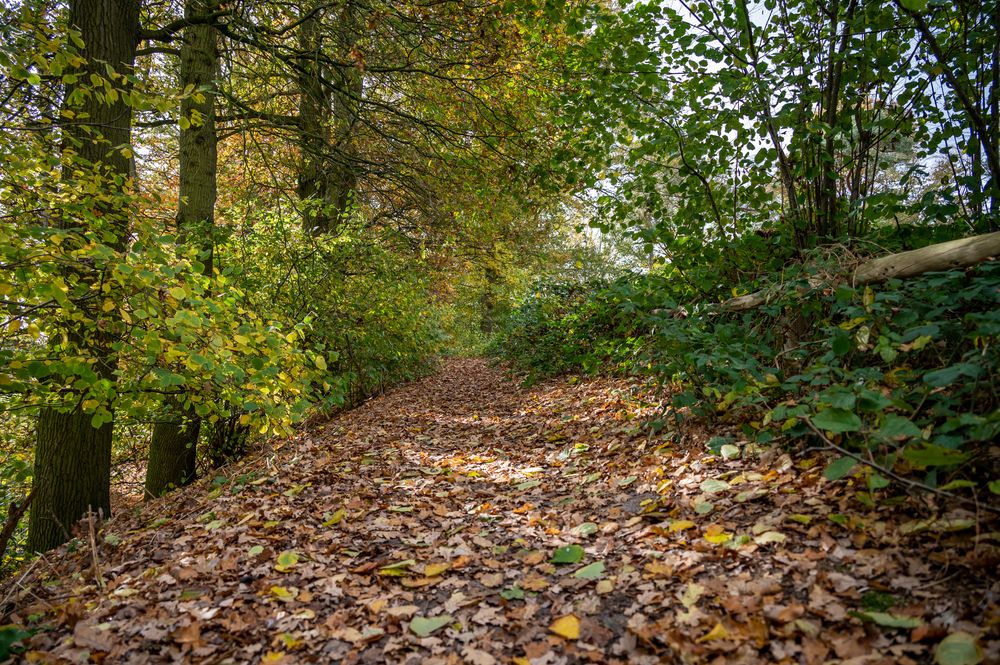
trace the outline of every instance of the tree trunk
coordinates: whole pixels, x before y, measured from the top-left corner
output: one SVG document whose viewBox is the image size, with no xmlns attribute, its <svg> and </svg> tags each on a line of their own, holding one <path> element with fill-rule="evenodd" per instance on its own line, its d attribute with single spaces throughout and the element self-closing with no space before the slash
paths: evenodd
<svg viewBox="0 0 1000 665">
<path fill-rule="evenodd" d="M 60 220 L 61 227 L 80 231 L 95 230 L 104 234 L 107 245 L 119 252 L 124 249 L 127 230 L 127 203 L 132 170 L 131 157 L 120 148 L 131 144 L 131 108 L 119 94 L 113 101 L 90 94 L 76 94 L 79 87 L 91 85 L 91 75 L 110 79 L 106 66 L 115 68 L 115 89 L 128 89 L 124 75 L 132 72 L 139 31 L 139 0 L 71 0 L 69 23 L 80 31 L 86 63 L 78 74 L 79 83 L 67 85 L 64 106 L 84 121 L 64 126 L 64 147 L 67 163 L 63 176 L 67 192 L 74 194 L 79 171 L 84 182 L 100 176 L 104 192 L 103 202 L 86 201 L 97 213 L 82 219 L 65 216 Z M 89 510 L 99 510 L 110 516 L 110 462 L 113 425 L 107 421 L 96 428 L 91 425 L 92 416 L 78 404 L 68 409 L 44 408 L 38 416 L 33 486 L 34 498 L 30 509 L 28 547 L 32 551 L 46 551 L 69 539 L 72 525 Z M 90 294 L 102 277 L 96 269 L 82 265 L 75 268 L 74 280 L 88 292 L 77 304 L 85 322 L 65 322 L 66 346 L 53 339 L 54 355 L 74 355 L 94 359 L 94 370 L 104 387 L 103 395 L 113 394 L 117 357 L 112 347 L 116 324 L 109 314 L 103 314 Z"/>
<path fill-rule="evenodd" d="M 35 494 L 31 507 L 29 521 L 28 549 L 34 551 L 46 551 L 72 538 L 72 528 L 80 518 L 90 510 L 110 516 L 110 476 L 111 446 L 113 425 L 107 422 L 99 428 L 92 427 L 89 415 L 78 409 L 68 413 L 61 413 L 53 409 L 46 409 L 39 415 L 33 485 Z"/>
<path fill-rule="evenodd" d="M 196 417 L 185 424 L 178 418 L 159 422 L 154 425 L 145 480 L 145 499 L 157 498 L 167 491 L 190 483 L 195 476 L 197 453 L 197 443 L 200 430 L 200 422 Z"/>
<path fill-rule="evenodd" d="M 324 20 L 319 11 L 308 8 L 299 28 L 299 52 L 298 65 L 299 111 L 298 120 L 300 157 L 298 185 L 298 195 L 304 206 L 302 220 L 304 230 L 312 236 L 335 232 L 352 204 L 357 180 L 352 141 L 363 91 L 363 74 L 359 65 L 333 68 L 324 63 L 324 48 L 346 53 L 353 51 L 360 34 L 358 8 L 353 1 L 347 1 L 335 21 Z M 321 30 L 328 26 L 336 26 L 329 33 Z"/>
<path fill-rule="evenodd" d="M 217 31 L 211 24 L 196 24 L 185 29 L 181 51 L 180 85 L 182 89 L 190 85 L 201 97 L 187 96 L 181 102 L 181 117 L 196 118 L 188 128 L 181 130 L 179 142 L 179 200 L 176 222 L 179 245 L 192 240 L 200 245 L 205 275 L 212 275 L 214 211 L 217 195 L 217 137 L 215 125 L 216 80 L 218 73 Z M 145 482 L 146 499 L 157 497 L 169 489 L 190 483 L 195 477 L 200 420 L 192 408 L 182 408 L 180 398 L 171 401 L 162 420 L 154 425 Z M 218 0 L 188 0 L 185 4 L 185 18 L 208 15 L 218 9 Z"/>
<path fill-rule="evenodd" d="M 311 235 L 323 235 L 332 229 L 333 221 L 329 204 L 331 195 L 328 171 L 325 158 L 330 148 L 329 133 L 331 100 L 320 58 L 322 39 L 319 29 L 319 17 L 313 12 L 300 24 L 298 74 L 299 100 L 298 122 L 300 159 L 298 181 L 298 196 L 303 205 L 302 221 L 304 230 Z"/>
<path fill-rule="evenodd" d="M 1000 232 L 987 234 L 931 245 L 918 249 L 878 258 L 862 264 L 855 270 L 852 280 L 854 284 L 866 284 L 880 282 L 893 278 L 900 279 L 917 276 L 926 272 L 955 269 L 973 265 L 990 257 L 1000 255 Z"/>
<path fill-rule="evenodd" d="M 913 250 L 890 255 L 867 261 L 856 267 L 849 278 L 853 285 L 861 285 L 883 282 L 893 278 L 902 279 L 918 276 L 927 272 L 956 269 L 971 266 L 994 256 L 1000 256 L 1000 231 L 988 234 L 939 243 Z M 720 305 L 720 311 L 734 312 L 751 309 L 767 303 L 775 294 L 774 290 L 764 290 L 729 299 Z M 817 289 L 827 283 L 818 277 L 810 277 L 809 282 L 810 288 Z"/>
</svg>

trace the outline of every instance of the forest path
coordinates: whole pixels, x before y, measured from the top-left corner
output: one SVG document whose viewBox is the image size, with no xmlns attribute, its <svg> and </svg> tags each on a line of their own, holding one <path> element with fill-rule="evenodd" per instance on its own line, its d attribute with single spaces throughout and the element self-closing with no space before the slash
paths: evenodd
<svg viewBox="0 0 1000 665">
<path fill-rule="evenodd" d="M 707 455 L 704 440 L 676 447 L 646 438 L 638 423 L 654 411 L 639 388 L 623 380 L 558 380 L 523 389 L 482 360 L 454 359 L 433 376 L 407 384 L 272 448 L 231 470 L 225 482 L 208 480 L 114 520 L 97 536 L 97 567 L 87 545 L 46 555 L 18 585 L 0 591 L 4 622 L 50 626 L 27 644 L 39 660 L 126 662 L 406 663 L 723 662 L 925 662 L 936 639 L 961 629 L 978 634 L 988 653 L 996 654 L 996 629 L 984 617 L 998 589 L 973 549 L 905 544 L 891 512 L 847 515 L 847 500 L 821 479 L 816 459 L 794 462 L 776 451 L 748 462 Z M 849 610 L 869 611 L 866 623 L 848 615 Z M 878 626 L 894 620 L 915 630 Z"/>
</svg>

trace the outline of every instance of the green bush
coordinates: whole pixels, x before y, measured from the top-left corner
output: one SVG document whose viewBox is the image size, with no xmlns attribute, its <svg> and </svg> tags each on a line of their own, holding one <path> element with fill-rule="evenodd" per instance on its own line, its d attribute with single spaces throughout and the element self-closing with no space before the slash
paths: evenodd
<svg viewBox="0 0 1000 665">
<path fill-rule="evenodd" d="M 816 281 L 820 268 L 786 268 L 767 305 L 737 314 L 701 301 L 672 275 L 631 275 L 607 284 L 540 284 L 516 309 L 492 349 L 532 377 L 564 372 L 608 370 L 637 372 L 671 389 L 672 417 L 655 423 L 655 427 L 676 427 L 692 416 L 737 423 L 746 437 L 761 443 L 799 441 L 837 447 L 896 474 L 915 476 L 933 487 L 950 481 L 952 490 L 979 487 L 999 476 L 988 445 L 1000 437 L 1000 351 L 1000 264 L 991 261 L 973 269 L 931 273 L 909 280 L 856 288 L 829 279 Z M 886 486 L 889 480 L 875 470 L 866 475 L 870 492 Z M 850 457 L 827 472 L 834 479 L 851 471 Z"/>
</svg>

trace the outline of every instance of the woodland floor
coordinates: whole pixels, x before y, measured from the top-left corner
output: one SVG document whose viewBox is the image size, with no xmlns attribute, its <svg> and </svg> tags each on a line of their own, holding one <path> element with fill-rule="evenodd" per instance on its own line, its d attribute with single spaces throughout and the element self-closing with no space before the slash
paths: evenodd
<svg viewBox="0 0 1000 665">
<path fill-rule="evenodd" d="M 560 379 L 524 389 L 483 360 L 447 360 L 439 373 L 404 386 L 224 470 L 225 482 L 211 479 L 116 517 L 98 533 L 43 557 L 0 589 L 0 622 L 39 627 L 22 658 L 43 662 L 223 662 L 468 663 L 684 662 L 891 663 L 932 662 L 935 646 L 945 635 L 961 631 L 977 637 L 987 663 L 1000 659 L 1000 590 L 996 528 L 969 511 L 936 509 L 925 496 L 871 509 L 860 507 L 847 483 L 822 480 L 823 458 L 774 450 L 727 461 L 706 452 L 707 434 L 688 429 L 677 445 L 649 438 L 639 424 L 656 410 L 639 387 L 623 380 Z"/>
</svg>

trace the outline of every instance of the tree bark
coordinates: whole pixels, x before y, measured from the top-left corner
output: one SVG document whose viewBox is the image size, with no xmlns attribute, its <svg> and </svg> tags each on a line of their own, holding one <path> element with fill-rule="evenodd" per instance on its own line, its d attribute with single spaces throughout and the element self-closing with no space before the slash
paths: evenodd
<svg viewBox="0 0 1000 665">
<path fill-rule="evenodd" d="M 210 23 L 193 23 L 185 28 L 181 50 L 180 86 L 185 89 L 190 85 L 198 94 L 184 97 L 181 104 L 181 116 L 192 120 L 190 126 L 181 129 L 179 143 L 179 199 L 176 222 L 179 245 L 193 240 L 200 246 L 205 275 L 212 275 L 214 211 L 217 195 L 217 136 L 215 124 L 216 81 L 219 67 L 217 32 Z M 189 483 L 195 478 L 200 421 L 193 409 L 182 407 L 182 397 L 170 401 L 161 421 L 154 425 L 145 482 L 146 499 L 158 497 L 166 491 Z M 218 11 L 218 0 L 188 0 L 185 4 L 185 19 L 192 20 Z"/>
<path fill-rule="evenodd" d="M 91 229 L 103 233 L 106 244 L 119 253 L 124 249 L 127 235 L 127 203 L 132 171 L 131 157 L 120 148 L 131 145 L 131 108 L 120 94 L 113 98 L 84 93 L 82 86 L 91 86 L 91 75 L 110 79 L 106 66 L 115 68 L 114 88 L 121 90 L 129 87 L 124 77 L 133 67 L 139 32 L 139 0 L 70 0 L 70 25 L 78 30 L 85 45 L 81 53 L 86 62 L 78 73 L 78 84 L 67 85 L 64 107 L 84 120 L 64 127 L 64 183 L 70 194 L 98 177 L 103 191 L 100 203 L 80 198 L 94 208 L 94 214 L 81 218 L 65 216 L 58 222 L 64 228 L 85 232 Z M 109 421 L 96 428 L 91 425 L 92 416 L 78 404 L 70 409 L 51 407 L 42 409 L 38 417 L 33 486 L 34 495 L 29 518 L 28 549 L 35 551 L 49 550 L 70 538 L 72 525 L 90 509 L 110 516 L 110 461 L 113 426 Z M 112 347 L 115 323 L 94 304 L 95 299 L 83 297 L 78 304 L 85 322 L 66 320 L 64 329 L 69 348 L 54 340 L 53 353 L 77 355 L 93 359 L 94 372 L 105 387 L 104 394 L 113 394 L 118 359 Z M 73 269 L 75 282 L 91 291 L 99 287 L 100 270 L 82 265 Z"/>
<path fill-rule="evenodd" d="M 363 76 L 360 66 L 333 69 L 323 64 L 323 49 L 333 47 L 339 52 L 352 52 L 359 33 L 358 7 L 352 1 L 347 0 L 335 22 L 324 21 L 320 12 L 309 10 L 299 26 L 299 47 L 298 70 L 299 106 L 298 124 L 300 157 L 297 195 L 304 205 L 302 220 L 304 230 L 312 236 L 335 232 L 352 204 L 357 181 L 352 142 L 363 90 Z M 337 27 L 329 33 L 322 30 L 329 22 Z"/>
<path fill-rule="evenodd" d="M 872 260 L 860 265 L 853 273 L 852 282 L 856 284 L 865 284 L 881 282 L 893 278 L 902 279 L 917 276 L 926 272 L 966 267 L 982 261 L 992 256 L 1000 255 L 1000 231 L 982 235 L 937 244 Z"/>
<path fill-rule="evenodd" d="M 319 53 L 322 46 L 322 38 L 319 28 L 319 17 L 313 12 L 301 22 L 299 30 L 299 48 L 300 52 L 298 77 L 299 97 L 298 119 L 300 160 L 298 179 L 298 196 L 303 205 L 302 221 L 304 230 L 311 235 L 321 235 L 328 232 L 333 224 L 329 203 L 331 194 L 325 158 L 330 146 L 329 133 L 331 106 L 329 89 L 324 80 L 325 72 L 320 62 Z"/>
</svg>

